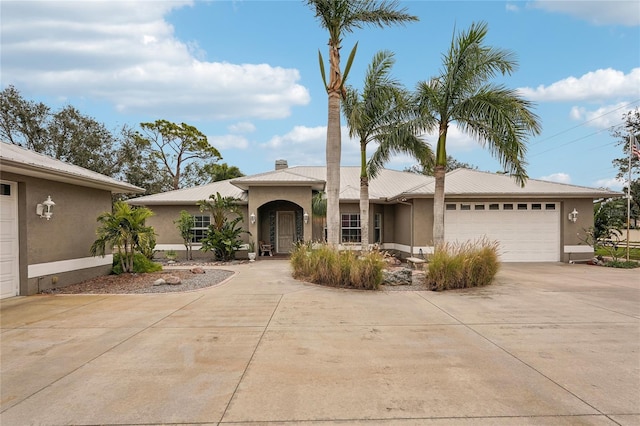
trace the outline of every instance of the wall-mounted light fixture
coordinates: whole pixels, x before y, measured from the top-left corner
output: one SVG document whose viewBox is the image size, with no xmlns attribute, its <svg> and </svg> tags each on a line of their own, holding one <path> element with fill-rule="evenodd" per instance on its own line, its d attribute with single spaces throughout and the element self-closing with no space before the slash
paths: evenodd
<svg viewBox="0 0 640 426">
<path fill-rule="evenodd" d="M 46 218 L 48 221 L 52 216 L 53 212 L 52 211 L 52 207 L 55 206 L 55 202 L 53 202 L 50 195 L 49 195 L 46 200 L 42 203 L 41 204 L 37 204 L 36 209 L 36 214 L 40 216 L 42 218 Z"/>
<path fill-rule="evenodd" d="M 305 225 L 306 224 L 307 224 L 309 220 L 309 216 L 307 212 L 304 212 L 303 217 Z"/>
<path fill-rule="evenodd" d="M 568 214 L 568 220 L 571 222 L 575 223 L 577 220 L 578 215 L 578 211 L 574 208 L 572 212 Z"/>
<path fill-rule="evenodd" d="M 253 213 L 251 213 L 250 216 L 250 220 L 251 224 L 255 224 L 256 220 L 256 215 Z"/>
</svg>

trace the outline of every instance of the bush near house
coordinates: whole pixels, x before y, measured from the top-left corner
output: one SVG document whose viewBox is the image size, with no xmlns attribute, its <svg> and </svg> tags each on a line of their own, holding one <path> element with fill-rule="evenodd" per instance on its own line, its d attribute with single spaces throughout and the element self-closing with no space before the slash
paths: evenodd
<svg viewBox="0 0 640 426">
<path fill-rule="evenodd" d="M 161 271 L 163 266 L 159 263 L 151 261 L 149 258 L 142 253 L 134 253 L 133 267 L 132 271 L 128 271 L 126 272 L 139 273 L 145 273 Z M 119 275 L 123 273 L 121 258 L 121 253 L 114 253 L 112 273 L 116 275 Z"/>
<path fill-rule="evenodd" d="M 362 255 L 354 251 L 339 251 L 325 244 L 314 247 L 310 242 L 297 244 L 291 254 L 291 262 L 294 278 L 329 286 L 373 290 L 378 289 L 382 281 L 382 273 L 384 262 L 381 254 L 377 252 L 369 252 Z"/>
<path fill-rule="evenodd" d="M 492 282 L 499 268 L 498 253 L 498 243 L 494 241 L 483 240 L 460 243 L 445 243 L 437 247 L 428 265 L 428 272 L 426 278 L 426 282 L 430 290 L 439 291 L 443 290 L 484 286 Z"/>
<path fill-rule="evenodd" d="M 90 248 L 91 255 L 104 257 L 108 248 L 114 248 L 114 273 L 148 272 L 147 268 L 153 268 L 151 260 L 155 251 L 155 234 L 153 228 L 145 225 L 145 220 L 154 214 L 151 210 L 145 207 L 133 207 L 122 201 L 117 201 L 113 206 L 111 212 L 105 212 L 98 216 L 97 220 L 100 224 L 96 231 L 97 238 Z"/>
</svg>

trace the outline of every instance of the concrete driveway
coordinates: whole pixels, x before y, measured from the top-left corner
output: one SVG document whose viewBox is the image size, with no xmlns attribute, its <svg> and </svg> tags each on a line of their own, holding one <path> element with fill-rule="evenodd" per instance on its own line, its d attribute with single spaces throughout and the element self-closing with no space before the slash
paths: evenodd
<svg viewBox="0 0 640 426">
<path fill-rule="evenodd" d="M 640 272 L 566 264 L 504 264 L 496 284 L 487 288 L 443 293 L 394 291 L 369 292 L 332 289 L 298 282 L 290 278 L 287 261 L 260 261 L 231 268 L 238 274 L 219 287 L 184 294 L 105 296 L 35 296 L 1 301 L 1 425 L 171 424 L 288 424 L 479 425 L 591 425 L 640 425 Z"/>
</svg>

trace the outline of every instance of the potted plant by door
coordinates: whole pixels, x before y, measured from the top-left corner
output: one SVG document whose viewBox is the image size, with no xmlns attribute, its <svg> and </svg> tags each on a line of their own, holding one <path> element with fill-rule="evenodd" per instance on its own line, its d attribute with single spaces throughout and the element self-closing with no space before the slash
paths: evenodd
<svg viewBox="0 0 640 426">
<path fill-rule="evenodd" d="M 249 247 L 248 256 L 250 262 L 254 262 L 256 258 L 255 242 L 252 240 L 250 240 L 248 244 Z"/>
</svg>

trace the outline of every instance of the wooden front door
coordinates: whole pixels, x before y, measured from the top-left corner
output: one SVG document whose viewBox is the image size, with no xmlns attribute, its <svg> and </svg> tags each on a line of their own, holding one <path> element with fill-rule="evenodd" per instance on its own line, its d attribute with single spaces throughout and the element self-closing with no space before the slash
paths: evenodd
<svg viewBox="0 0 640 426">
<path fill-rule="evenodd" d="M 293 248 L 295 233 L 295 212 L 287 211 L 285 212 L 278 212 L 277 216 L 277 245 L 276 249 L 277 253 L 290 253 Z"/>
</svg>

